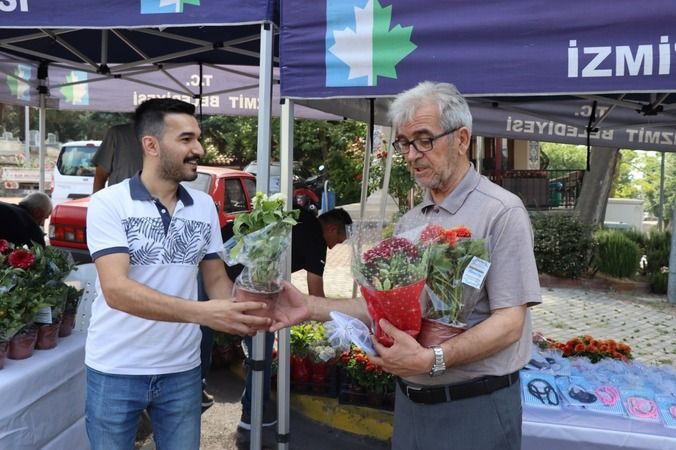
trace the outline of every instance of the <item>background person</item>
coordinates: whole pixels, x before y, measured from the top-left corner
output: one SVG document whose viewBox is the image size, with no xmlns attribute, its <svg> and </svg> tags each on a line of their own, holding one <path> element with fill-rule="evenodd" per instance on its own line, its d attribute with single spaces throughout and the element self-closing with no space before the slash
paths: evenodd
<svg viewBox="0 0 676 450">
<path fill-rule="evenodd" d="M 94 193 L 104 188 L 107 181 L 109 186 L 120 182 L 134 175 L 141 169 L 143 162 L 143 150 L 134 129 L 134 123 L 128 123 L 113 126 L 109 128 L 100 146 L 91 160 L 96 166 L 93 188 Z"/>
<path fill-rule="evenodd" d="M 369 358 L 385 370 L 398 376 L 392 445 L 393 449 L 521 449 L 521 399 L 518 372 L 529 360 L 531 352 L 531 319 L 528 307 L 541 302 L 537 269 L 533 252 L 533 235 L 529 217 L 520 199 L 477 173 L 469 161 L 472 119 L 468 105 L 452 84 L 424 82 L 397 96 L 390 108 L 390 117 L 396 137 L 393 149 L 403 155 L 417 183 L 426 190 L 422 202 L 403 216 L 394 231 L 401 232 L 431 221 L 445 227 L 464 225 L 471 229 L 473 238 L 488 239 L 491 264 L 483 287 L 476 295 L 476 304 L 466 304 L 468 330 L 432 348 L 424 348 L 412 337 L 384 320 L 379 321 L 383 331 L 393 338 L 394 344 L 388 348 L 374 342 L 379 357 Z M 363 300 L 343 301 L 338 302 L 304 295 L 288 283 L 274 310 L 277 321 L 272 330 L 303 320 L 328 320 L 330 310 L 339 310 L 370 323 Z"/>
<path fill-rule="evenodd" d="M 0 201 L 0 239 L 4 239 L 19 246 L 26 245 L 31 245 L 33 241 L 43 246 L 45 245 L 44 233 L 42 227 L 46 219 L 51 215 L 52 209 L 52 205 L 51 200 L 47 194 L 40 192 L 37 192 L 26 195 L 17 205 Z"/>
<path fill-rule="evenodd" d="M 252 334 L 269 326 L 270 320 L 245 313 L 266 305 L 258 302 L 233 303 L 230 299 L 232 286 L 219 255 L 222 250 L 218 216 L 209 195 L 178 184 L 196 178 L 197 163 L 204 152 L 199 140 L 200 130 L 191 104 L 172 99 L 152 99 L 141 104 L 135 112 L 135 127 L 144 150 L 143 169 L 138 175 L 93 194 L 89 204 L 87 222 L 87 242 L 97 270 L 97 295 L 93 303 L 86 345 L 86 426 L 92 450 L 133 448 L 140 413 L 146 409 L 150 415 L 156 446 L 163 449 L 198 450 L 200 438 L 200 332 L 198 324 L 235 334 Z M 196 302 L 198 266 L 202 274 L 206 290 L 213 301 Z"/>
<path fill-rule="evenodd" d="M 347 227 L 353 223 L 349 214 L 343 208 L 335 208 L 324 213 L 317 217 L 310 212 L 301 209 L 297 224 L 292 229 L 292 272 L 307 270 L 307 279 L 308 291 L 311 295 L 324 297 L 323 273 L 326 261 L 327 250 L 347 240 Z M 265 333 L 265 365 L 263 375 L 264 381 L 263 394 L 264 400 L 263 427 L 269 427 L 276 423 L 276 407 L 270 404 L 270 382 L 274 333 Z M 242 396 L 242 414 L 238 429 L 243 432 L 248 432 L 251 427 L 251 390 L 253 374 L 247 363 L 246 368 L 246 386 Z M 234 281 L 243 269 L 242 265 L 226 266 L 226 270 L 230 279 Z M 226 241 L 233 236 L 233 223 L 231 222 L 222 227 L 222 239 Z M 210 358 L 210 347 L 203 345 L 202 349 L 204 357 L 203 364 L 207 366 Z M 252 337 L 246 336 L 244 342 L 250 357 L 253 341 Z"/>
</svg>

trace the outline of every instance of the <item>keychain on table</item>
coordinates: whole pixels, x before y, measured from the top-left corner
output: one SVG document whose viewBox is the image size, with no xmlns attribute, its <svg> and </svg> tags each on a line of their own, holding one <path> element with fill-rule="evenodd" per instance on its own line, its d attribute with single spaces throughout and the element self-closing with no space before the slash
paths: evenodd
<svg viewBox="0 0 676 450">
<path fill-rule="evenodd" d="M 529 393 L 536 398 L 541 401 L 542 404 L 556 406 L 560 403 L 558 394 L 549 382 L 540 378 L 535 378 L 530 380 L 527 385 Z"/>
<path fill-rule="evenodd" d="M 597 401 L 597 396 L 589 392 L 588 392 L 578 385 L 572 384 L 569 389 L 569 393 L 570 397 L 582 403 L 593 403 Z"/>
<path fill-rule="evenodd" d="M 606 406 L 613 406 L 618 403 L 620 396 L 619 392 L 614 386 L 608 385 L 602 385 L 595 389 L 594 392 L 601 402 Z"/>
<path fill-rule="evenodd" d="M 653 419 L 657 418 L 657 406 L 655 402 L 647 398 L 639 396 L 631 396 L 627 398 L 627 410 L 634 417 L 642 419 Z"/>
</svg>

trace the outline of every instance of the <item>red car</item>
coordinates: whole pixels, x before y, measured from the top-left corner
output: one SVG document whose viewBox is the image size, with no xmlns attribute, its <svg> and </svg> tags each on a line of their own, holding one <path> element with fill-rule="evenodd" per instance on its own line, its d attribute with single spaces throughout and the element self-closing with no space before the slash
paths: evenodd
<svg viewBox="0 0 676 450">
<path fill-rule="evenodd" d="M 198 166 L 198 177 L 194 180 L 183 184 L 207 193 L 214 199 L 218 214 L 221 227 L 236 217 L 239 213 L 250 211 L 252 199 L 255 195 L 255 176 L 249 173 L 237 170 L 218 167 Z M 58 204 L 54 209 L 50 217 L 49 234 L 50 245 L 68 250 L 73 256 L 77 263 L 92 262 L 86 243 L 86 217 L 89 198 L 83 198 Z"/>
</svg>

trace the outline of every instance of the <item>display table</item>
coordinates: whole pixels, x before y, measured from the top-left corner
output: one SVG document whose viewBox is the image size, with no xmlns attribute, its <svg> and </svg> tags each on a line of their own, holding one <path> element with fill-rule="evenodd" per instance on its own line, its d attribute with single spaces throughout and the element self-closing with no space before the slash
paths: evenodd
<svg viewBox="0 0 676 450">
<path fill-rule="evenodd" d="M 522 450 L 567 450 L 571 449 L 580 450 L 608 450 L 625 449 L 670 450 L 676 449 L 676 429 L 665 427 L 661 424 L 649 423 L 623 417 L 605 416 L 586 411 L 548 411 L 530 407 L 524 407 L 522 432 L 523 430 Z"/>
<path fill-rule="evenodd" d="M 24 360 L 6 360 L 4 369 L 0 370 L 0 449 L 25 450 L 43 449 L 58 450 L 86 450 L 90 448 L 86 435 L 84 417 L 85 395 L 84 349 L 86 334 L 80 332 L 75 332 L 71 336 L 60 339 L 56 348 L 48 350 L 35 350 L 33 356 Z"/>
</svg>

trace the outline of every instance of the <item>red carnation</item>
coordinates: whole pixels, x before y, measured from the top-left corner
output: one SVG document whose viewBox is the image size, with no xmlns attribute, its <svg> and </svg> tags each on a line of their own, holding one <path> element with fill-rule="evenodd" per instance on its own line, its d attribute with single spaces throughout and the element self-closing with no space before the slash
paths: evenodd
<svg viewBox="0 0 676 450">
<path fill-rule="evenodd" d="M 425 243 L 434 241 L 438 240 L 443 236 L 444 230 L 440 225 L 430 224 L 422 231 L 420 236 L 420 240 Z"/>
<path fill-rule="evenodd" d="M 8 241 L 4 239 L 0 239 L 0 254 L 5 254 L 9 252 L 11 248 L 9 243 Z"/>
<path fill-rule="evenodd" d="M 404 253 L 411 258 L 418 258 L 418 251 L 415 245 L 405 238 L 391 237 L 384 240 L 374 247 L 364 252 L 364 262 L 369 263 L 378 259 L 389 259 L 396 254 L 400 253 Z"/>
<path fill-rule="evenodd" d="M 8 257 L 8 261 L 11 266 L 16 268 L 20 268 L 25 270 L 31 267 L 35 261 L 35 257 L 32 252 L 24 249 L 17 249 L 12 252 Z"/>
<path fill-rule="evenodd" d="M 458 226 L 451 229 L 451 231 L 455 232 L 458 238 L 471 238 L 472 234 L 470 229 L 466 227 L 462 226 Z"/>
</svg>

